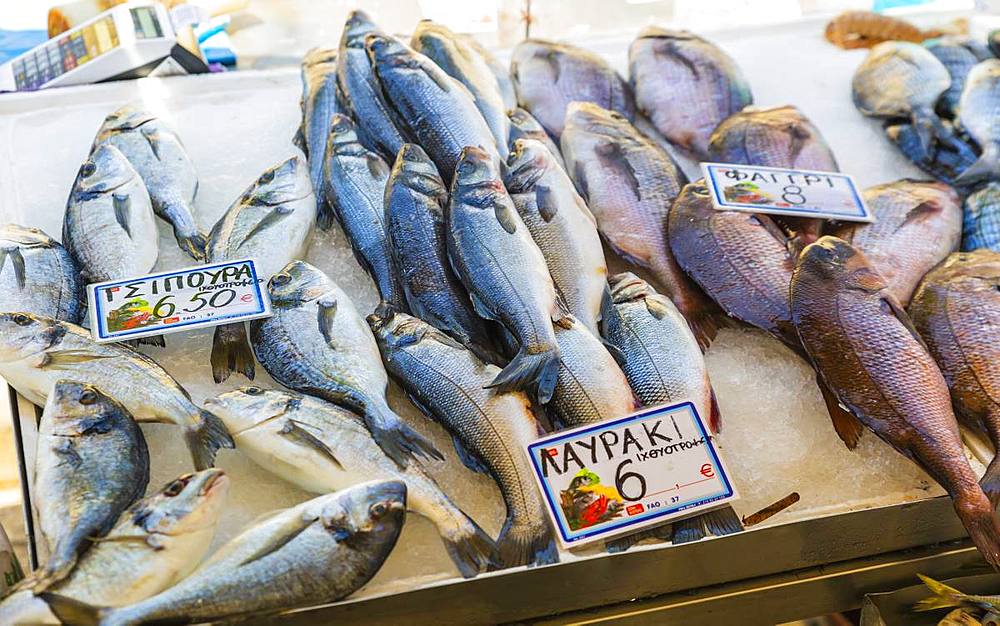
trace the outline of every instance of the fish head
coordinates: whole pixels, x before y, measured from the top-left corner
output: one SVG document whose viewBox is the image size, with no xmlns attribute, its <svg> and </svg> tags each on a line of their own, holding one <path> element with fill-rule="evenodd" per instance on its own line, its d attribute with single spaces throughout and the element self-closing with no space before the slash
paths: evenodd
<svg viewBox="0 0 1000 626">
<path fill-rule="evenodd" d="M 621 304 L 639 300 L 643 300 L 648 296 L 656 294 L 655 290 L 646 282 L 631 272 L 624 272 L 608 278 L 610 288 L 611 300 L 614 304 Z"/>
<path fill-rule="evenodd" d="M 313 194 L 313 190 L 308 167 L 304 160 L 297 156 L 294 156 L 268 169 L 260 175 L 253 185 L 247 190 L 240 202 L 246 205 L 255 205 L 276 206 L 301 200 Z"/>
<path fill-rule="evenodd" d="M 380 347 L 384 351 L 389 352 L 418 342 L 433 328 L 425 322 L 415 317 L 397 311 L 390 306 L 379 305 L 373 313 L 366 318 Z"/>
<path fill-rule="evenodd" d="M 621 141 L 632 134 L 629 130 L 630 124 L 626 118 L 616 111 L 605 109 L 594 103 L 574 101 L 567 106 L 565 125 L 561 138 L 561 146 L 568 163 L 584 160 L 598 151 L 600 147 L 607 144 L 608 140 Z"/>
<path fill-rule="evenodd" d="M 301 396 L 295 393 L 277 390 L 266 390 L 256 386 L 247 386 L 240 389 L 224 393 L 204 401 L 206 408 L 219 417 L 224 423 L 227 429 L 234 437 L 262 423 L 295 411 L 301 404 Z"/>
<path fill-rule="evenodd" d="M 128 513 L 133 524 L 150 533 L 177 535 L 201 530 L 214 528 L 224 507 L 230 483 L 228 477 L 222 469 L 211 468 L 197 472 L 185 474 L 169 482 L 158 491 L 141 500 L 131 507 Z"/>
<path fill-rule="evenodd" d="M 405 143 L 400 149 L 394 164 L 391 176 L 394 181 L 398 181 L 408 188 L 428 196 L 433 196 L 443 203 L 447 198 L 447 188 L 440 175 L 436 165 L 419 145 L 411 143 Z"/>
<path fill-rule="evenodd" d="M 497 195 L 505 194 L 506 190 L 501 179 L 498 165 L 494 157 L 484 149 L 474 146 L 466 146 L 461 152 L 456 165 L 456 169 L 452 184 L 451 192 L 456 199 L 456 204 L 470 205 L 485 208 L 492 207 Z"/>
<path fill-rule="evenodd" d="M 8 243 L 20 247 L 53 247 L 57 242 L 49 236 L 43 231 L 37 228 L 24 226 L 13 223 L 0 224 L 0 242 Z M 8 246 L 1 246 L 5 248 Z"/>
<path fill-rule="evenodd" d="M 5 312 L 0 314 L 0 362 L 8 362 L 27 358 L 41 353 L 59 343 L 68 329 L 63 323 L 48 317 L 40 316 L 25 312 Z"/>
<path fill-rule="evenodd" d="M 506 186 L 510 194 L 530 192 L 537 182 L 544 176 L 554 161 L 554 157 L 546 146 L 538 140 L 521 138 L 515 141 L 507 159 L 507 171 L 505 177 Z"/>
<path fill-rule="evenodd" d="M 454 46 L 453 41 L 455 35 L 448 28 L 429 19 L 422 19 L 417 25 L 412 36 L 412 45 L 424 54 L 433 58 L 441 58 L 450 55 Z"/>
<path fill-rule="evenodd" d="M 307 51 L 302 62 L 302 66 L 307 69 L 316 66 L 335 63 L 337 59 L 338 53 L 337 49 L 333 48 L 314 47 Z"/>
<path fill-rule="evenodd" d="M 46 402 L 45 415 L 52 420 L 52 434 L 68 437 L 90 434 L 103 434 L 113 429 L 120 415 L 132 419 L 125 410 L 117 401 L 101 392 L 97 387 L 69 380 L 59 380 L 55 384 Z"/>
<path fill-rule="evenodd" d="M 395 38 L 380 32 L 370 32 L 364 38 L 364 46 L 371 62 L 380 68 L 406 69 L 419 70 L 419 66 L 415 61 L 414 52 L 404 44 Z"/>
<path fill-rule="evenodd" d="M 850 244 L 842 239 L 828 235 L 821 238 L 804 249 L 799 258 L 796 269 L 796 274 L 806 274 L 828 282 L 832 285 L 836 282 L 843 282 L 846 277 L 859 270 L 864 269 L 871 271 L 867 261 L 859 251 Z"/>
<path fill-rule="evenodd" d="M 364 483 L 338 493 L 329 498 L 321 498 L 314 501 L 320 510 L 309 512 L 317 514 L 324 528 L 338 541 L 359 549 L 382 547 L 387 553 L 392 548 L 405 520 L 407 490 L 404 482 L 396 480 L 387 480 Z"/>
<path fill-rule="evenodd" d="M 290 262 L 269 280 L 268 287 L 272 302 L 281 305 L 292 305 L 317 299 L 330 291 L 333 286 L 330 280 L 321 270 L 310 264 L 299 260 Z"/>
<path fill-rule="evenodd" d="M 102 131 L 131 130 L 137 128 L 150 121 L 154 120 L 157 116 L 151 112 L 143 108 L 138 103 L 129 103 L 112 112 L 106 117 L 102 126 Z"/>
<path fill-rule="evenodd" d="M 73 188 L 73 195 L 75 199 L 83 200 L 115 190 L 133 180 L 137 175 L 125 156 L 115 147 L 106 143 L 102 143 L 96 147 L 79 169 Z"/>
<path fill-rule="evenodd" d="M 366 36 L 379 30 L 373 19 L 364 11 L 356 9 L 350 12 L 344 26 L 342 41 L 342 45 L 351 48 L 355 48 L 359 49 L 365 47 L 365 40 Z"/>
<path fill-rule="evenodd" d="M 356 126 L 349 116 L 338 113 L 330 117 L 327 148 L 329 154 L 335 154 L 341 146 L 354 146 L 359 144 Z"/>
</svg>

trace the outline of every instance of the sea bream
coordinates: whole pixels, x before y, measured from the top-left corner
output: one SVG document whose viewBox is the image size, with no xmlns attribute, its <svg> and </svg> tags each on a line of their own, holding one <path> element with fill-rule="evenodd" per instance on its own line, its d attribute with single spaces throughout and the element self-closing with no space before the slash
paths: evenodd
<svg viewBox="0 0 1000 626">
<path fill-rule="evenodd" d="M 977 181 L 1000 179 L 1000 122 L 998 122 L 998 102 L 1000 102 L 1000 59 L 993 58 L 979 63 L 968 74 L 959 102 L 958 122 L 980 148 L 981 153 L 978 160 L 961 174 L 955 182 L 960 185 L 967 185 Z"/>
<path fill-rule="evenodd" d="M 322 192 L 326 150 L 330 121 L 334 114 L 346 112 L 340 100 L 337 72 L 337 49 L 313 48 L 306 53 L 301 65 L 301 76 L 303 88 L 300 104 L 302 115 L 302 122 L 296 138 L 296 143 L 307 157 L 310 171 L 310 177 L 319 204 L 318 225 L 325 230 L 332 224 L 333 216 L 326 205 Z"/>
<path fill-rule="evenodd" d="M 73 259 L 61 244 L 39 229 L 9 223 L 0 225 L 0 311 L 24 311 L 78 324 L 85 310 L 83 285 Z"/>
<path fill-rule="evenodd" d="M 268 169 L 239 196 L 214 226 L 210 234 L 207 252 L 209 263 L 248 258 L 254 261 L 258 278 L 265 280 L 282 269 L 288 262 L 305 256 L 317 218 L 317 203 L 310 179 L 307 164 L 298 157 L 292 157 Z M 247 341 L 243 322 L 216 326 L 211 356 L 214 381 L 218 383 L 224 381 L 236 370 L 253 380 L 255 370 L 253 356 Z"/>
</svg>

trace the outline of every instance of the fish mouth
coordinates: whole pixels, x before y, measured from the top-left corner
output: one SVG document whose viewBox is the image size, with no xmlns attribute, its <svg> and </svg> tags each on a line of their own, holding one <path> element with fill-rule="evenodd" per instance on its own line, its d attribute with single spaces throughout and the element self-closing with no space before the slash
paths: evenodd
<svg viewBox="0 0 1000 626">
<path fill-rule="evenodd" d="M 229 478 L 221 469 L 207 478 L 199 491 L 199 495 L 205 496 L 210 494 L 221 486 L 225 486 L 229 482 Z"/>
</svg>

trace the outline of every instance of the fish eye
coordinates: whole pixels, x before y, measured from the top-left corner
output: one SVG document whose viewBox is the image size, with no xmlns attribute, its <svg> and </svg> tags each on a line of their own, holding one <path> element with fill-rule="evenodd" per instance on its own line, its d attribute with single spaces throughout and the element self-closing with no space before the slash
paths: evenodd
<svg viewBox="0 0 1000 626">
<path fill-rule="evenodd" d="M 474 164 L 469 161 L 465 161 L 459 165 L 458 171 L 463 174 L 467 174 L 471 173 L 474 169 Z"/>
<path fill-rule="evenodd" d="M 166 486 L 163 492 L 166 497 L 174 497 L 180 494 L 184 489 L 188 481 L 183 477 L 173 481 Z"/>
<path fill-rule="evenodd" d="M 250 386 L 245 389 L 246 393 L 255 396 L 260 395 L 264 392 L 261 388 L 254 386 Z"/>
<path fill-rule="evenodd" d="M 273 170 L 269 170 L 260 176 L 259 182 L 265 184 L 271 183 L 274 180 L 275 174 Z"/>
<path fill-rule="evenodd" d="M 282 286 L 288 284 L 291 280 L 291 276 L 287 273 L 283 272 L 273 276 L 271 280 L 274 286 Z"/>
<path fill-rule="evenodd" d="M 384 502 L 378 502 L 371 505 L 369 511 L 370 517 L 374 519 L 379 519 L 385 515 L 388 509 Z"/>
<path fill-rule="evenodd" d="M 28 326 L 31 322 L 31 318 L 27 315 L 23 313 L 18 313 L 13 315 L 13 320 L 17 325 L 22 326 Z"/>
<path fill-rule="evenodd" d="M 97 396 L 96 392 L 90 389 L 85 389 L 80 395 L 79 400 L 80 404 L 87 405 L 94 404 L 97 400 Z"/>
<path fill-rule="evenodd" d="M 95 173 L 96 169 L 96 165 L 91 161 L 87 161 L 81 166 L 80 170 L 80 174 L 84 177 L 90 177 Z"/>
</svg>

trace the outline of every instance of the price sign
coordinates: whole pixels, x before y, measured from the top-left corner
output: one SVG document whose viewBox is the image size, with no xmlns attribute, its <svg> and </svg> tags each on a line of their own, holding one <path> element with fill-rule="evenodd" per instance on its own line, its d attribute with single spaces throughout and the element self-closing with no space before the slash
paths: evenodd
<svg viewBox="0 0 1000 626">
<path fill-rule="evenodd" d="M 841 173 L 713 163 L 702 163 L 701 167 L 715 207 L 720 210 L 732 210 L 802 217 L 835 219 L 840 221 L 873 222 L 875 218 L 866 207 L 852 177 Z"/>
<path fill-rule="evenodd" d="M 552 434 L 530 444 L 527 449 L 538 485 L 562 544 L 571 547 L 625 533 L 727 504 L 738 497 L 725 466 L 694 405 L 690 401 L 654 408 L 629 416 Z"/>
<path fill-rule="evenodd" d="M 130 279 L 91 284 L 87 287 L 92 335 L 97 342 L 121 341 L 264 317 L 271 315 L 270 302 L 252 260 L 241 260 L 210 265 L 198 266 L 167 273 L 153 274 Z"/>
</svg>

